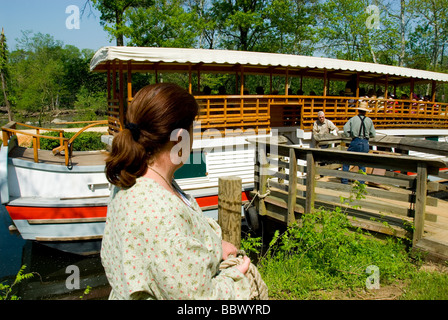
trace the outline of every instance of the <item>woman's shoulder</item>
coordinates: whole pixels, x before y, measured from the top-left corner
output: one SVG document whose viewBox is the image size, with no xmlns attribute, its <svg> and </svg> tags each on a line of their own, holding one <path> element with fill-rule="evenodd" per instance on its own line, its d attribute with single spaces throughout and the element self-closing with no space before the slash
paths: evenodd
<svg viewBox="0 0 448 320">
<path fill-rule="evenodd" d="M 154 180 L 146 178 L 137 178 L 136 183 L 132 187 L 125 189 L 121 189 L 114 193 L 111 203 L 124 208 L 131 208 L 135 209 L 142 208 L 149 206 L 156 208 L 162 208 L 176 201 L 173 196 L 159 184 Z"/>
</svg>

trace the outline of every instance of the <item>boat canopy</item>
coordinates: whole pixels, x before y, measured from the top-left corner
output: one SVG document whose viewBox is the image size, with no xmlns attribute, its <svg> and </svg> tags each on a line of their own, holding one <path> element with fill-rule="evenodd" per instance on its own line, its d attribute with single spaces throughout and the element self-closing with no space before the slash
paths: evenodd
<svg viewBox="0 0 448 320">
<path fill-rule="evenodd" d="M 91 61 L 90 67 L 91 71 L 107 71 L 109 63 L 113 61 L 131 62 L 132 72 L 159 71 L 171 71 L 178 72 L 183 71 L 218 72 L 243 72 L 247 74 L 283 74 L 287 73 L 291 76 L 295 76 L 323 78 L 326 72 L 328 77 L 335 80 L 348 81 L 355 75 L 359 75 L 359 81 L 364 82 L 387 83 L 391 85 L 404 85 L 410 83 L 412 78 L 415 83 L 428 82 L 448 82 L 448 74 L 380 64 L 342 60 L 337 59 L 285 54 L 224 50 L 176 48 L 108 46 L 98 50 Z M 124 63 L 122 68 L 126 71 L 128 63 Z"/>
</svg>

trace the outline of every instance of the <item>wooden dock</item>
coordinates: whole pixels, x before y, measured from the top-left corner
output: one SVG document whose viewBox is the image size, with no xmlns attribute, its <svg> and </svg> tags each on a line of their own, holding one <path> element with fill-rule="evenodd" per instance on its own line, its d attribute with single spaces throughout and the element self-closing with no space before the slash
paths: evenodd
<svg viewBox="0 0 448 320">
<path fill-rule="evenodd" d="M 254 139 L 256 147 L 255 184 L 253 195 L 257 197 L 255 203 L 259 215 L 268 217 L 288 225 L 300 219 L 301 215 L 311 213 L 316 209 L 321 207 L 329 209 L 340 207 L 347 212 L 352 225 L 371 231 L 411 239 L 413 248 L 423 250 L 434 258 L 448 261 L 448 201 L 440 197 L 447 190 L 445 185 L 431 181 L 428 177 L 443 179 L 447 177 L 443 170 L 448 164 L 439 159 L 431 159 L 391 154 L 358 153 L 337 149 L 325 149 L 303 148 Z M 351 184 L 347 185 L 341 184 L 341 178 L 347 178 L 351 181 L 361 180 L 366 182 L 366 197 L 347 203 L 341 203 L 341 197 L 348 199 L 353 192 Z M 367 175 L 356 172 L 358 165 L 367 167 Z M 353 167 L 349 172 L 341 171 L 342 164 L 349 164 Z"/>
</svg>

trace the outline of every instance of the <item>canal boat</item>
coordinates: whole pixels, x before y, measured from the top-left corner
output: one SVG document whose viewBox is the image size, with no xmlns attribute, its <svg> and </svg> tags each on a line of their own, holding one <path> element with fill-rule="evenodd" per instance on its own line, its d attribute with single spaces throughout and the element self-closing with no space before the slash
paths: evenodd
<svg viewBox="0 0 448 320">
<path fill-rule="evenodd" d="M 107 125 L 107 133 L 102 138 L 106 149 L 93 152 L 72 152 L 71 147 L 72 140 L 60 136 L 56 138 L 46 136 L 45 132 L 55 130 L 28 126 L 34 133 L 25 132 L 26 125 L 12 122 L 3 127 L 3 145 L 0 151 L 0 190 L 1 200 L 22 238 L 47 243 L 61 243 L 101 239 L 107 214 L 107 202 L 112 187 L 104 176 L 104 161 L 115 134 L 124 128 L 126 109 L 136 91 L 146 84 L 165 81 L 177 82 L 195 96 L 201 109 L 194 127 L 195 139 L 189 161 L 177 172 L 175 178 L 180 186 L 195 197 L 205 214 L 216 218 L 218 205 L 218 180 L 220 176 L 235 175 L 242 178 L 242 201 L 247 202 L 254 185 L 254 146 L 248 142 L 254 138 L 274 139 L 283 136 L 284 143 L 306 147 L 311 147 L 311 130 L 320 110 L 340 128 L 355 113 L 360 101 L 367 101 L 372 110 L 369 114 L 380 134 L 396 136 L 415 136 L 420 139 L 436 139 L 443 142 L 448 136 L 448 103 L 439 102 L 438 88 L 448 82 L 448 74 L 376 64 L 306 56 L 222 50 L 126 47 L 102 47 L 92 58 L 90 68 L 92 72 L 105 72 L 107 76 L 107 121 L 88 124 L 79 134 L 90 126 Z M 392 99 L 388 95 L 406 91 L 411 98 L 415 95 L 417 88 L 426 88 L 429 98 L 422 102 L 412 98 Z M 226 84 L 227 93 L 213 87 L 211 92 L 203 90 L 202 84 L 218 74 Z M 59 139 L 61 145 L 53 151 L 40 150 L 39 144 L 41 138 Z M 34 143 L 32 148 L 19 147 L 16 136 L 21 134 L 31 135 Z M 362 92 L 363 88 L 381 89 L 385 97 L 365 97 Z M 307 81 L 317 81 L 321 89 L 317 94 L 301 92 L 307 88 Z M 253 88 L 253 83 L 264 86 L 264 92 L 246 91 Z M 343 89 L 344 95 L 333 91 Z"/>
</svg>

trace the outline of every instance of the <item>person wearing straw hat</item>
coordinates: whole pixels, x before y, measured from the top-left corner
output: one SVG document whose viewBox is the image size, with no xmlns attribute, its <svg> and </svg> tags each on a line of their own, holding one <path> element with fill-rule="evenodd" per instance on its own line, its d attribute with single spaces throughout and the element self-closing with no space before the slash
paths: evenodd
<svg viewBox="0 0 448 320">
<path fill-rule="evenodd" d="M 358 115 L 350 118 L 344 126 L 343 129 L 345 135 L 351 137 L 352 140 L 349 147 L 347 151 L 361 152 L 368 153 L 369 151 L 369 139 L 375 137 L 376 133 L 373 122 L 370 118 L 365 115 L 370 111 L 367 102 L 364 101 L 359 104 L 358 111 Z M 349 165 L 344 163 L 343 167 L 343 171 L 349 171 Z M 348 184 L 348 179 L 342 178 L 340 183 Z M 360 166 L 359 169 L 365 172 L 365 167 Z M 362 183 L 364 181 L 359 181 Z"/>
</svg>

